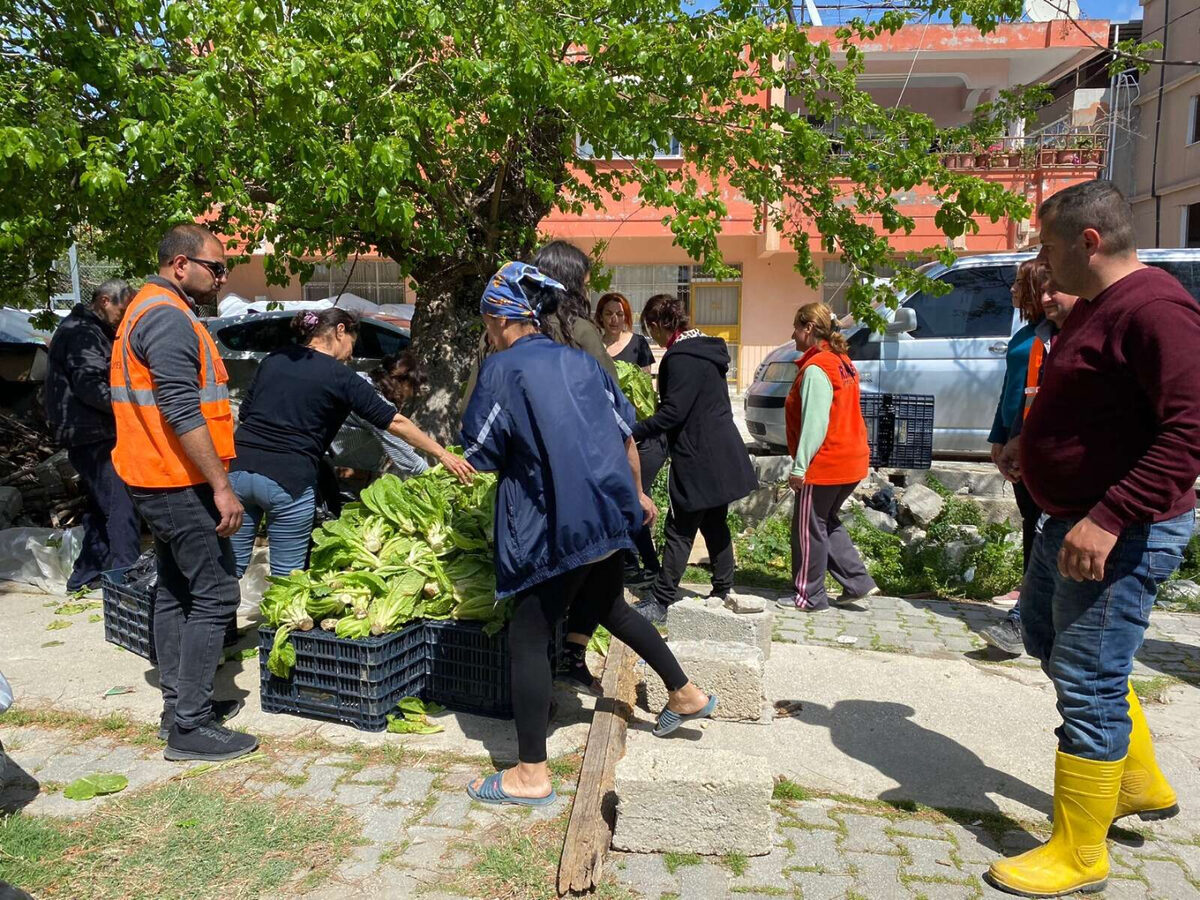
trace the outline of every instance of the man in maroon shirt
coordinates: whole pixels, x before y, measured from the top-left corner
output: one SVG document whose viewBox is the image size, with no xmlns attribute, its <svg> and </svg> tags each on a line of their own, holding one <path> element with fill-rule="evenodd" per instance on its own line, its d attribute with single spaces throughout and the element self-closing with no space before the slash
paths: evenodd
<svg viewBox="0 0 1200 900">
<path fill-rule="evenodd" d="M 1077 184 L 1049 198 L 1041 207 L 1042 251 L 1056 289 L 1080 297 L 1046 361 L 1042 383 L 1024 423 L 1021 440 L 1020 476 L 1047 517 L 1034 549 L 1020 598 L 1025 649 L 1040 660 L 1055 687 L 1062 717 L 1056 761 L 1053 830 L 1050 841 L 1018 857 L 993 863 L 986 879 L 1000 889 L 1035 898 L 1103 888 L 1109 870 L 1105 836 L 1113 819 L 1136 813 L 1143 819 L 1163 819 L 1179 812 L 1174 792 L 1158 768 L 1145 719 L 1128 681 L 1159 585 L 1177 569 L 1194 526 L 1194 482 L 1200 471 L 1200 307 L 1172 276 L 1137 261 L 1130 206 L 1109 181 Z"/>
</svg>

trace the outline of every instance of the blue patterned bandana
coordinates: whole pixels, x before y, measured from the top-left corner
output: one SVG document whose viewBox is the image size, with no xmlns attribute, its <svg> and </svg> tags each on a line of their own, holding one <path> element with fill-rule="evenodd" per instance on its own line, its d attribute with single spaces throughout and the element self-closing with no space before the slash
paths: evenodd
<svg viewBox="0 0 1200 900">
<path fill-rule="evenodd" d="M 508 262 L 490 280 L 480 300 L 480 314 L 509 319 L 526 319 L 537 322 L 541 306 L 535 306 L 525 292 L 523 284 L 527 284 L 565 291 L 565 287 L 557 281 L 542 273 L 534 266 L 519 262 Z"/>
</svg>

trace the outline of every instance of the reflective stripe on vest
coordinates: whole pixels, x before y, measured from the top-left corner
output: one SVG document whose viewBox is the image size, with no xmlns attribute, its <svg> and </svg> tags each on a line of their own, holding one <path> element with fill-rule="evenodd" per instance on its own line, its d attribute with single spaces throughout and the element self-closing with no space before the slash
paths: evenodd
<svg viewBox="0 0 1200 900">
<path fill-rule="evenodd" d="M 158 408 L 152 372 L 130 349 L 129 336 L 145 313 L 157 306 L 172 306 L 187 317 L 196 336 L 199 358 L 199 405 L 218 457 L 226 462 L 234 457 L 233 428 L 226 373 L 211 335 L 183 301 L 160 287 L 150 284 L 142 289 L 130 304 L 118 331 L 110 374 L 110 387 L 117 427 L 117 444 L 112 454 L 114 467 L 125 482 L 136 487 L 179 487 L 202 483 L 206 479 L 189 457 Z"/>
<path fill-rule="evenodd" d="M 1027 416 L 1040 387 L 1042 369 L 1045 356 L 1045 346 L 1041 338 L 1035 335 L 1031 346 L 1029 360 L 1027 366 L 1026 381 L 1024 391 L 1024 406 L 1022 412 L 1022 418 Z"/>
</svg>

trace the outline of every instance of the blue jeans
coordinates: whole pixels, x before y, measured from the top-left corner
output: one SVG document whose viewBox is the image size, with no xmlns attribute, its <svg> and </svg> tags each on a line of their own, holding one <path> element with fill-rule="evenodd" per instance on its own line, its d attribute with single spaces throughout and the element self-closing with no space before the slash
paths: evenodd
<svg viewBox="0 0 1200 900">
<path fill-rule="evenodd" d="M 250 562 L 259 525 L 265 513 L 267 520 L 271 575 L 284 575 L 306 567 L 315 509 L 315 491 L 311 486 L 295 499 L 275 481 L 263 475 L 246 471 L 229 472 L 231 487 L 243 505 L 245 513 L 241 528 L 231 539 L 239 578 L 243 575 Z"/>
<path fill-rule="evenodd" d="M 79 474 L 86 492 L 86 505 L 82 520 L 84 530 L 83 545 L 67 584 L 67 592 L 74 592 L 96 581 L 103 571 L 134 565 L 141 551 L 141 523 L 126 485 L 116 473 L 111 460 L 112 442 L 102 441 L 67 448 L 68 459 Z"/>
<path fill-rule="evenodd" d="M 1028 653 L 1038 659 L 1055 686 L 1063 723 L 1056 731 L 1061 752 L 1091 760 L 1116 762 L 1127 755 L 1131 725 L 1126 698 L 1134 655 L 1141 645 L 1158 586 L 1177 569 L 1194 527 L 1193 511 L 1160 523 L 1131 525 L 1122 533 L 1107 560 L 1104 581 L 1076 582 L 1059 574 L 1056 558 L 1067 533 L 1079 520 L 1048 517 L 1036 541 L 1020 599 L 1024 643 Z"/>
</svg>

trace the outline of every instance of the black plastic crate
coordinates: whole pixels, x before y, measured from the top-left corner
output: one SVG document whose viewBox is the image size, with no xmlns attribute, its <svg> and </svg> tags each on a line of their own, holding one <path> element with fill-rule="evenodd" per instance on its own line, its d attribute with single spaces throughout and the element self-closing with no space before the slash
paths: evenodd
<svg viewBox="0 0 1200 900">
<path fill-rule="evenodd" d="M 260 699 L 262 709 L 269 713 L 285 713 L 346 724 L 365 731 L 383 731 L 387 724 L 386 717 L 404 696 L 421 696 L 426 670 L 425 632 L 423 623 L 413 623 L 399 632 L 356 640 L 339 638 L 334 633 L 316 629 L 306 632 L 292 632 L 290 639 L 296 652 L 296 663 L 289 679 L 278 678 L 269 672 L 267 663 L 276 630 L 265 626 L 259 629 Z"/>
<path fill-rule="evenodd" d="M 512 718 L 511 669 L 507 627 L 492 636 L 486 635 L 480 622 L 445 620 L 425 622 L 426 677 L 422 698 L 442 705 L 452 710 L 497 718 Z M 565 635 L 565 622 L 560 622 L 555 633 L 553 644 L 548 649 L 552 666 L 557 662 Z"/>
<path fill-rule="evenodd" d="M 125 584 L 125 574 L 128 568 L 119 568 L 102 573 L 102 599 L 105 640 L 124 648 L 153 663 L 157 662 L 154 640 L 154 595 L 150 592 Z M 224 643 L 225 648 L 236 644 L 239 638 L 235 616 L 228 622 Z"/>
<path fill-rule="evenodd" d="M 862 393 L 860 399 L 862 413 L 867 426 L 871 466 L 913 469 L 927 469 L 931 467 L 934 423 L 934 397 L 930 395 L 873 393 Z"/>
</svg>

